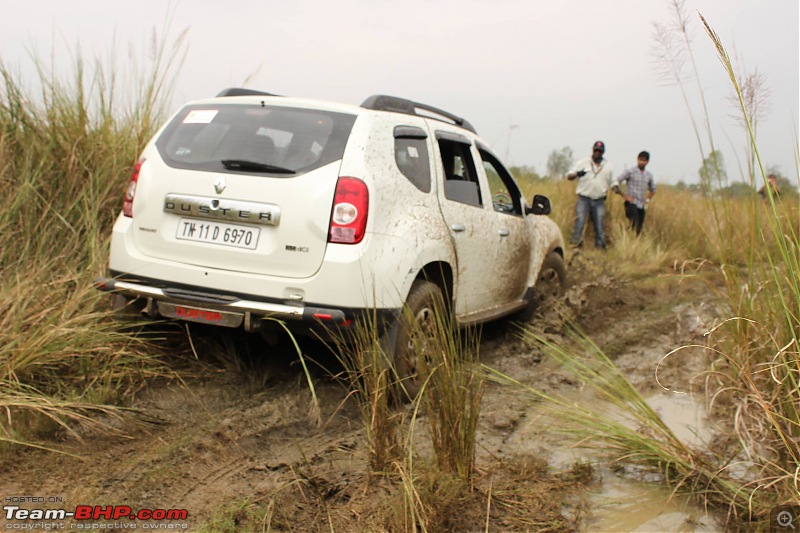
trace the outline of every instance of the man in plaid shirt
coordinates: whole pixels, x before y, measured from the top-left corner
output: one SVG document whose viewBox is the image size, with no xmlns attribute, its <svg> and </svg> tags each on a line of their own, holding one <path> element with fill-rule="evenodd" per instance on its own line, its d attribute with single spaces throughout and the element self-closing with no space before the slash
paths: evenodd
<svg viewBox="0 0 800 533">
<path fill-rule="evenodd" d="M 645 169 L 650 157 L 648 151 L 641 151 L 637 158 L 637 167 L 625 170 L 616 180 L 612 187 L 613 191 L 625 198 L 625 213 L 637 235 L 641 234 L 646 212 L 646 205 L 655 194 L 655 184 L 652 174 Z M 626 183 L 624 194 L 619 186 L 622 182 Z"/>
</svg>

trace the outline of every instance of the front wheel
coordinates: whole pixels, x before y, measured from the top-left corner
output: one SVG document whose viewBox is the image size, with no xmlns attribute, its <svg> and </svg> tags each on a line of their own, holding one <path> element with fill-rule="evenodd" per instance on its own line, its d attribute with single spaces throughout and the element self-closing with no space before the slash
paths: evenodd
<svg viewBox="0 0 800 533">
<path fill-rule="evenodd" d="M 563 295 L 567 284 L 567 274 L 563 259 L 557 252 L 554 251 L 549 253 L 543 262 L 533 290 L 531 299 L 526 308 L 518 315 L 517 319 L 524 322 L 529 321 L 532 317 L 535 311 L 547 305 L 547 302 Z"/>
<path fill-rule="evenodd" d="M 393 349 L 393 361 L 398 380 L 397 395 L 404 400 L 413 400 L 421 390 L 426 372 L 434 363 L 434 357 L 440 348 L 437 339 L 443 328 L 448 327 L 447 312 L 441 289 L 435 284 L 428 281 L 420 280 L 414 282 L 410 291 L 402 314 L 399 318 L 397 334 Z"/>
<path fill-rule="evenodd" d="M 567 278 L 566 268 L 562 256 L 556 252 L 551 252 L 546 258 L 541 267 L 536 286 L 533 293 L 542 301 L 563 295 L 566 286 Z"/>
</svg>

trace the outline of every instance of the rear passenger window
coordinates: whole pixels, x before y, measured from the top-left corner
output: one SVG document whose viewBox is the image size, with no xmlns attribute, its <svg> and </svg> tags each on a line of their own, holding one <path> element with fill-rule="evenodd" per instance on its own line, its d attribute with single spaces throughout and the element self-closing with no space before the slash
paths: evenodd
<svg viewBox="0 0 800 533">
<path fill-rule="evenodd" d="M 394 129 L 395 144 L 394 142 L 395 159 L 397 166 L 404 176 L 421 191 L 427 193 L 431 191 L 431 178 L 429 157 L 427 145 L 427 135 L 422 129 L 409 126 L 399 126 Z"/>
</svg>

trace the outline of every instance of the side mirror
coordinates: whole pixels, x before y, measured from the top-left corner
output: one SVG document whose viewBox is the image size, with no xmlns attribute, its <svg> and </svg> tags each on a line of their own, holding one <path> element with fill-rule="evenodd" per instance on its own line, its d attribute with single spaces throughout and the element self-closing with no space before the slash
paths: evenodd
<svg viewBox="0 0 800 533">
<path fill-rule="evenodd" d="M 549 198 L 543 195 L 535 195 L 533 198 L 531 207 L 526 207 L 526 213 L 524 214 L 546 215 L 550 214 L 551 210 L 551 206 Z"/>
</svg>

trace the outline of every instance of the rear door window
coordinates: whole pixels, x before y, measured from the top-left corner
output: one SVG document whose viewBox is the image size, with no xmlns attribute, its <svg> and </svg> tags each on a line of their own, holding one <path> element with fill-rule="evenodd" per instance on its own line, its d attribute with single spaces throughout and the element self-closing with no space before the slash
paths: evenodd
<svg viewBox="0 0 800 533">
<path fill-rule="evenodd" d="M 479 207 L 483 205 L 477 173 L 471 153 L 469 141 L 465 138 L 443 132 L 437 132 L 437 137 L 445 181 L 444 186 L 445 197 L 449 200 Z"/>
<path fill-rule="evenodd" d="M 220 104 L 187 106 L 170 123 L 155 143 L 167 166 L 184 169 L 291 176 L 304 173 L 341 159 L 355 119 L 354 115 L 335 112 L 286 107 L 251 105 Z"/>
</svg>

